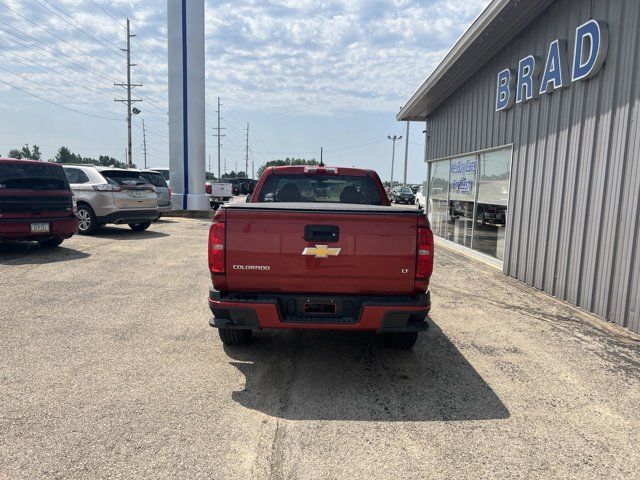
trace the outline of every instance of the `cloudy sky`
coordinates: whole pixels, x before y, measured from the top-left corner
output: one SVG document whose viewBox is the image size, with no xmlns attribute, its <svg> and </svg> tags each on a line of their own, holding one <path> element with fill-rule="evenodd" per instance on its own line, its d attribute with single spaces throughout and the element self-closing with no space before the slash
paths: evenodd
<svg viewBox="0 0 640 480">
<path fill-rule="evenodd" d="M 387 134 L 404 134 L 405 126 L 395 121 L 395 113 L 421 84 L 489 0 L 250 0 L 220 1 L 206 0 L 207 152 L 216 163 L 215 117 L 216 97 L 222 97 L 223 154 L 229 171 L 243 168 L 244 125 L 249 121 L 251 157 L 256 166 L 273 158 L 295 157 L 318 158 L 320 145 L 325 147 L 327 161 L 332 164 L 366 166 L 378 170 L 383 178 L 389 178 L 391 147 Z M 122 160 L 126 145 L 125 105 L 113 101 L 125 92 L 112 84 L 125 81 L 124 24 L 127 17 L 131 19 L 133 34 L 133 80 L 145 84 L 135 92 L 144 102 L 137 105 L 144 112 L 135 118 L 133 142 L 134 162 L 142 166 L 142 117 L 148 129 L 149 165 L 168 166 L 166 30 L 166 0 L 0 0 L 0 155 L 26 143 L 40 145 L 45 157 L 52 157 L 62 144 L 87 157 L 107 154 Z M 422 123 L 411 125 L 409 180 L 416 183 L 424 180 Z M 404 144 L 397 151 L 402 157 Z"/>
</svg>

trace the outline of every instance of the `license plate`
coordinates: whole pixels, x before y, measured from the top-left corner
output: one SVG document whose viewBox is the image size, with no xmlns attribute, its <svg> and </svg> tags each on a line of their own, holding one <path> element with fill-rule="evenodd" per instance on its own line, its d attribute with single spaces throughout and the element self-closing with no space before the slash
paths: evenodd
<svg viewBox="0 0 640 480">
<path fill-rule="evenodd" d="M 133 197 L 136 198 L 142 198 L 144 196 L 144 192 L 140 191 L 133 191 Z"/>
<path fill-rule="evenodd" d="M 34 233 L 48 233 L 50 230 L 50 224 L 48 223 L 32 223 L 31 226 L 31 232 Z"/>
</svg>

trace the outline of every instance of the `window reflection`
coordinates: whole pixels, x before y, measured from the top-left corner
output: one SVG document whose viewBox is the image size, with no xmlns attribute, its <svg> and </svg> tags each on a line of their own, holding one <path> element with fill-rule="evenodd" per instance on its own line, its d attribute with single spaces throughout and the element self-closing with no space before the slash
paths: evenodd
<svg viewBox="0 0 640 480">
<path fill-rule="evenodd" d="M 503 260 L 509 189 L 511 149 L 490 152 L 431 163 L 429 181 L 429 215 L 434 234 L 453 242 Z"/>
<path fill-rule="evenodd" d="M 449 218 L 448 212 L 449 178 L 449 166 L 450 162 L 448 161 L 435 162 L 431 164 L 431 170 L 429 190 L 430 194 L 430 220 L 434 234 L 447 239 L 447 222 Z"/>
<path fill-rule="evenodd" d="M 476 221 L 474 235 L 474 249 L 502 260 L 504 259 L 505 236 L 509 189 L 511 149 L 479 154 L 478 177 L 478 192 L 476 212 Z"/>
</svg>

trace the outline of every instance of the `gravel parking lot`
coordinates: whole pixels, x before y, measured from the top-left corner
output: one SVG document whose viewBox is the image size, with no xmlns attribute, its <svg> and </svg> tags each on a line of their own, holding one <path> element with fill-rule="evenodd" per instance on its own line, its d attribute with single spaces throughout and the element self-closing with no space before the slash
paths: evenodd
<svg viewBox="0 0 640 480">
<path fill-rule="evenodd" d="M 0 478 L 218 478 L 222 479 L 519 478 L 640 478 L 640 337 L 600 321 L 506 277 L 490 267 L 442 248 L 438 249 L 433 291 L 432 329 L 420 339 L 413 353 L 387 350 L 371 335 L 321 332 L 261 332 L 249 348 L 225 349 L 208 323 L 206 242 L 208 221 L 168 217 L 141 233 L 122 227 L 105 228 L 97 237 L 74 237 L 54 252 L 18 244 L 0 246 Z"/>
</svg>

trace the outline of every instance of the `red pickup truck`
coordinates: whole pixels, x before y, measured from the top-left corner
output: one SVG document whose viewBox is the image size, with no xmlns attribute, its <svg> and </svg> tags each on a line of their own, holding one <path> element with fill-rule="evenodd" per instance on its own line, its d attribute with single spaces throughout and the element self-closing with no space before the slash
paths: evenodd
<svg viewBox="0 0 640 480">
<path fill-rule="evenodd" d="M 213 316 L 209 325 L 218 328 L 221 339 L 227 346 L 247 343 L 255 329 L 322 329 L 372 331 L 382 334 L 386 343 L 393 347 L 409 349 L 415 344 L 419 332 L 429 328 L 426 319 L 430 309 L 429 282 L 433 267 L 433 238 L 426 215 L 421 209 L 391 207 L 378 175 L 372 170 L 308 166 L 270 167 L 263 173 L 247 203 L 226 204 L 217 211 L 209 232 L 209 265 L 213 286 L 210 290 L 209 303 Z"/>
</svg>

